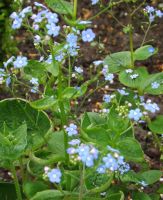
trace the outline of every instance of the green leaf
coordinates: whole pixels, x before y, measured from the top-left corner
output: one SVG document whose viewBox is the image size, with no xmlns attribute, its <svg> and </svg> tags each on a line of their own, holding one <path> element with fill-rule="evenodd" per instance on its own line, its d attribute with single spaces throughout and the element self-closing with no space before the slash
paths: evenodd
<svg viewBox="0 0 163 200">
<path fill-rule="evenodd" d="M 49 97 L 45 97 L 41 99 L 31 102 L 30 105 L 34 108 L 40 110 L 45 110 L 50 108 L 57 103 L 57 100 L 53 97 L 55 96 L 51 96 Z"/>
<path fill-rule="evenodd" d="M 118 72 L 121 71 L 126 68 L 130 68 L 131 64 L 131 55 L 130 51 L 122 51 L 124 52 L 119 52 L 108 55 L 104 60 L 104 64 L 109 66 L 109 72 L 112 73 Z"/>
<path fill-rule="evenodd" d="M 51 133 L 50 137 L 48 141 L 48 150 L 52 152 L 53 154 L 57 154 L 63 156 L 61 157 L 65 157 L 65 153 L 64 138 L 64 132 L 62 131 L 57 131 L 59 132 L 55 132 Z"/>
<path fill-rule="evenodd" d="M 9 131 L 4 131 L 0 133 L 0 159 L 4 160 L 8 160 L 13 161 L 19 158 L 24 152 L 25 148 L 27 144 L 27 127 L 25 123 L 24 123 L 15 130 L 13 131 L 7 132 Z"/>
<path fill-rule="evenodd" d="M 46 137 L 48 134 L 48 132 L 51 128 L 51 123 L 47 115 L 43 112 L 37 110 L 31 107 L 29 103 L 27 101 L 20 99 L 5 99 L 7 100 L 0 101 L 0 111 L 1 109 L 0 116 L 0 132 L 2 133 L 4 129 L 4 122 L 10 131 L 12 131 L 16 129 L 20 126 L 21 126 L 23 122 L 25 122 L 27 126 L 27 149 L 36 149 L 46 142 Z"/>
<path fill-rule="evenodd" d="M 120 191 L 119 193 L 116 193 L 109 195 L 107 199 L 110 200 L 124 200 L 125 198 L 124 194 L 122 194 L 124 193 Z"/>
<path fill-rule="evenodd" d="M 128 172 L 123 174 L 122 176 L 121 174 L 121 178 L 120 178 L 122 182 L 130 182 L 139 183 L 141 181 L 139 177 L 136 175 L 138 174 L 131 170 L 129 171 Z"/>
<path fill-rule="evenodd" d="M 85 129 L 89 126 L 92 125 L 96 126 L 94 125 L 101 125 L 106 123 L 106 119 L 104 117 L 100 116 L 100 114 L 93 112 L 89 112 L 85 113 L 82 117 L 81 121 L 81 125 L 83 129 Z"/>
<path fill-rule="evenodd" d="M 46 191 L 37 192 L 35 196 L 29 200 L 55 200 L 53 199 L 58 200 L 63 200 L 64 194 L 63 195 L 60 191 L 56 190 L 44 190 Z"/>
<path fill-rule="evenodd" d="M 135 200 L 151 200 L 151 198 L 149 197 L 150 196 L 142 192 L 134 192 L 132 196 L 132 199 Z"/>
<path fill-rule="evenodd" d="M 152 53 L 149 52 L 149 48 L 154 48 L 150 45 L 145 45 L 147 46 L 143 46 L 135 50 L 134 55 L 134 60 L 145 60 L 157 53 L 157 49 L 154 49 L 156 50 Z"/>
<path fill-rule="evenodd" d="M 62 97 L 66 99 L 70 99 L 74 97 L 74 96 L 77 92 L 77 89 L 73 87 L 68 87 L 64 89 L 62 95 Z"/>
<path fill-rule="evenodd" d="M 144 161 L 144 156 L 141 146 L 137 140 L 133 138 L 125 138 L 125 139 L 118 142 L 117 147 L 122 155 L 129 161 L 137 162 L 141 162 Z"/>
<path fill-rule="evenodd" d="M 139 68 L 135 70 L 134 69 L 132 73 L 127 73 L 126 70 L 125 70 L 121 72 L 120 71 L 119 77 L 119 81 L 124 85 L 129 87 L 134 88 L 141 90 L 143 90 L 144 84 L 143 86 L 144 82 L 144 79 L 145 81 L 148 77 L 148 73 L 146 68 L 145 67 L 141 67 Z M 138 74 L 138 77 L 134 79 L 133 80 L 130 76 L 134 74 Z"/>
<path fill-rule="evenodd" d="M 85 132 L 90 139 L 91 139 L 97 144 L 101 145 L 102 147 L 108 145 L 110 140 L 110 137 L 108 132 L 104 129 L 100 127 L 91 127 L 93 128 L 89 128 L 85 129 Z"/>
<path fill-rule="evenodd" d="M 50 8 L 54 11 L 60 14 L 70 14 L 70 16 L 73 12 L 73 6 L 70 2 L 63 0 L 45 0 L 45 1 Z"/>
<path fill-rule="evenodd" d="M 59 73 L 59 66 L 57 62 L 56 61 L 54 65 L 54 61 L 52 64 L 45 63 L 46 70 L 51 73 L 54 77 L 57 77 Z"/>
<path fill-rule="evenodd" d="M 38 181 L 34 181 L 36 182 L 25 182 L 23 188 L 24 192 L 28 198 L 30 198 L 36 194 L 38 192 L 40 192 L 49 188 L 48 187 L 44 182 Z"/>
<path fill-rule="evenodd" d="M 161 179 L 162 173 L 160 170 L 150 170 L 145 172 L 144 172 L 140 174 L 140 176 L 142 179 L 143 180 L 148 184 L 149 184 L 149 185 L 154 183 L 158 181 L 159 181 L 160 177 Z"/>
<path fill-rule="evenodd" d="M 143 83 L 144 89 L 144 91 L 149 94 L 156 95 L 158 95 L 163 94 L 163 72 L 159 73 L 149 75 L 149 77 L 145 80 L 144 81 L 144 85 Z M 161 85 L 157 88 L 152 88 L 152 83 L 154 82 L 158 82 L 157 83 Z"/>
<path fill-rule="evenodd" d="M 0 199 L 3 200 L 16 200 L 17 198 L 15 190 L 15 188 L 14 184 L 10 183 L 5 183 L 1 182 L 0 185 Z"/>
<path fill-rule="evenodd" d="M 155 120 L 151 121 L 152 122 L 148 124 L 149 129 L 153 132 L 155 133 L 162 134 L 163 134 L 163 115 L 158 115 L 160 116 L 157 116 Z"/>
</svg>

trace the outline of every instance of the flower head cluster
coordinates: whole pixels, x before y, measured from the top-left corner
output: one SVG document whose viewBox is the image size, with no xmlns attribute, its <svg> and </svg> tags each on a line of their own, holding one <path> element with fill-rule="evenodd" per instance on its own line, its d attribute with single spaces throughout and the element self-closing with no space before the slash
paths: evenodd
<svg viewBox="0 0 163 200">
<path fill-rule="evenodd" d="M 104 76 L 106 81 L 110 81 L 108 82 L 113 83 L 114 75 L 115 74 L 109 73 L 109 69 L 108 65 L 104 65 L 103 70 L 102 68 L 102 73 Z"/>
<path fill-rule="evenodd" d="M 65 129 L 68 134 L 68 136 L 71 136 L 79 134 L 78 133 L 77 126 L 75 124 L 71 123 L 70 124 L 67 128 L 66 126 L 66 129 Z"/>
<path fill-rule="evenodd" d="M 129 164 L 124 161 L 124 157 L 119 155 L 119 151 L 109 146 L 108 145 L 108 150 L 112 152 L 110 153 L 109 153 L 105 156 L 102 158 L 103 163 L 97 168 L 97 172 L 101 174 L 103 174 L 107 172 L 108 171 L 118 171 L 122 174 L 123 174 L 128 171 L 130 170 L 130 168 Z"/>
<path fill-rule="evenodd" d="M 147 100 L 147 102 L 146 103 L 142 103 L 143 107 L 144 105 L 145 110 L 152 112 L 150 113 L 155 113 L 155 112 L 160 110 L 160 109 L 156 103 L 152 103 L 151 100 Z"/>
<path fill-rule="evenodd" d="M 103 97 L 104 102 L 108 103 L 112 102 L 111 101 L 115 96 L 116 95 L 111 95 L 105 94 Z"/>
<path fill-rule="evenodd" d="M 16 68 L 20 68 L 24 67 L 28 64 L 27 57 L 20 56 L 19 55 L 13 63 L 15 69 Z"/>
<path fill-rule="evenodd" d="M 79 142 L 81 141 L 76 139 L 71 141 L 68 143 L 72 146 L 67 149 L 67 152 L 70 156 L 72 160 L 78 162 L 76 161 L 80 161 L 88 167 L 92 167 L 94 165 L 94 161 L 97 160 L 99 152 L 96 148 L 91 145 L 87 145 Z"/>
<path fill-rule="evenodd" d="M 140 119 L 143 115 L 140 109 L 138 108 L 130 110 L 128 115 L 129 119 L 132 119 L 136 121 L 139 121 Z"/>
<path fill-rule="evenodd" d="M 23 20 L 26 16 L 26 14 L 31 13 L 32 9 L 32 8 L 33 7 L 29 6 L 25 8 L 19 13 L 13 12 L 10 16 L 10 17 L 13 21 L 12 26 L 13 29 L 19 29 L 21 27 Z"/>
<path fill-rule="evenodd" d="M 38 78 L 32 78 L 30 81 L 30 82 L 33 86 L 31 90 L 32 93 L 37 93 L 38 91 L 39 82 L 38 84 Z"/>
<path fill-rule="evenodd" d="M 151 6 L 146 6 L 145 11 L 148 15 L 150 23 L 151 22 L 153 22 L 155 18 L 155 17 L 159 17 L 159 18 L 163 17 L 163 12 L 162 12 L 159 10 L 158 10 Z"/>
</svg>

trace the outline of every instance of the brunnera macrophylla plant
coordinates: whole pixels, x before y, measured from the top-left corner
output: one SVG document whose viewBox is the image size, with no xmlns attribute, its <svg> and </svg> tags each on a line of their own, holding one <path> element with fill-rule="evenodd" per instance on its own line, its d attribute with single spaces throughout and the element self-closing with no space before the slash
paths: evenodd
<svg viewBox="0 0 163 200">
<path fill-rule="evenodd" d="M 83 74 L 85 70 L 82 66 L 78 65 L 78 58 L 80 54 L 80 44 L 91 43 L 97 36 L 91 27 L 92 21 L 77 18 L 77 12 L 78 4 L 77 0 L 72 2 L 61 0 L 46 0 L 46 6 L 35 1 L 33 6 L 28 6 L 19 12 L 15 12 L 11 14 L 12 29 L 17 29 L 24 27 L 32 37 L 34 45 L 40 56 L 38 60 L 30 60 L 23 55 L 14 55 L 6 61 L 0 71 L 0 82 L 14 97 L 0 102 L 0 166 L 11 171 L 15 186 L 17 199 L 44 200 L 56 199 L 87 200 L 113 199 L 122 200 L 127 198 L 138 199 L 160 199 L 159 191 L 148 194 L 146 188 L 150 187 L 160 179 L 162 172 L 158 170 L 151 170 L 148 162 L 139 143 L 134 137 L 135 127 L 145 125 L 151 130 L 157 147 L 162 151 L 161 147 L 163 130 L 162 126 L 163 116 L 159 114 L 153 121 L 152 114 L 159 113 L 160 107 L 145 95 L 163 95 L 163 73 L 149 74 L 147 67 L 137 67 L 135 62 L 145 60 L 156 54 L 158 50 L 150 44 L 146 44 L 146 39 L 149 28 L 156 18 L 162 18 L 163 12 L 142 2 L 130 15 L 131 19 L 138 9 L 144 14 L 148 21 L 148 26 L 140 48 L 134 49 L 133 38 L 134 27 L 131 23 L 123 27 L 124 32 L 129 35 L 130 45 L 129 51 L 123 51 L 110 54 L 103 60 L 93 61 L 94 73 L 90 73 L 90 80 L 85 80 Z M 103 95 L 103 102 L 100 112 L 87 112 L 81 113 L 81 109 L 91 94 L 87 92 L 92 84 L 97 83 L 93 93 L 106 84 L 112 84 L 116 76 L 121 84 L 119 89 L 111 90 Z M 92 0 L 89 4 L 101 6 L 100 11 L 92 19 L 122 3 L 133 5 L 138 1 L 121 0 L 115 2 L 111 1 L 104 5 L 99 0 Z M 27 99 L 20 98 L 17 92 L 20 86 L 25 88 Z M 139 172 L 134 171 L 134 164 L 141 166 Z M 31 94 L 37 95 L 38 99 L 31 101 Z M 12 185 L 8 183 L 7 188 L 11 189 Z M 17 169 L 21 176 L 17 176 Z M 10 191 L 3 196 L 10 195 Z M 11 197 L 14 198 L 15 192 Z"/>
</svg>

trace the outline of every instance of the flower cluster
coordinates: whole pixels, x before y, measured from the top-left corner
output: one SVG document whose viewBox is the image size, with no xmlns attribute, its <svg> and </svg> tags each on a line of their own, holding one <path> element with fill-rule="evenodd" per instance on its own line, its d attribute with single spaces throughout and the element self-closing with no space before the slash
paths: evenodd
<svg viewBox="0 0 163 200">
<path fill-rule="evenodd" d="M 109 69 L 108 65 L 104 65 L 103 70 L 102 68 L 102 73 L 104 76 L 106 81 L 110 81 L 108 82 L 113 83 L 114 75 L 115 74 L 109 73 Z"/>
<path fill-rule="evenodd" d="M 150 23 L 151 21 L 152 23 L 155 19 L 155 17 L 157 17 L 162 18 L 163 16 L 163 12 L 162 12 L 159 10 L 158 10 L 151 6 L 146 6 L 145 11 L 148 15 Z"/>
<path fill-rule="evenodd" d="M 139 121 L 140 119 L 143 115 L 140 109 L 138 108 L 130 110 L 128 115 L 129 119 L 132 119 L 136 121 Z"/>
<path fill-rule="evenodd" d="M 32 93 L 37 93 L 38 91 L 39 82 L 38 84 L 38 78 L 32 78 L 30 81 L 30 82 L 33 86 L 31 90 Z"/>
<path fill-rule="evenodd" d="M 109 146 L 108 145 L 108 150 L 112 152 L 110 153 L 109 153 L 105 156 L 102 158 L 103 163 L 97 168 L 97 172 L 101 174 L 103 174 L 107 172 L 108 171 L 118 171 L 122 174 L 123 174 L 128 171 L 130 170 L 130 168 L 129 164 L 124 161 L 124 157 L 119 155 L 119 151 Z"/>
<path fill-rule="evenodd" d="M 67 152 L 70 156 L 71 160 L 75 162 L 80 161 L 85 165 L 85 166 L 90 167 L 94 166 L 94 161 L 98 159 L 98 157 L 99 151 L 92 145 L 87 145 L 79 142 L 81 141 L 76 139 L 71 141 L 68 143 L 72 146 L 67 149 Z"/>
<path fill-rule="evenodd" d="M 146 111 L 150 111 L 151 113 L 155 113 L 155 112 L 160 110 L 160 109 L 156 103 L 152 103 L 151 100 L 147 100 L 147 102 L 145 103 L 140 104 L 144 106 L 142 107 L 144 107 Z"/>
</svg>

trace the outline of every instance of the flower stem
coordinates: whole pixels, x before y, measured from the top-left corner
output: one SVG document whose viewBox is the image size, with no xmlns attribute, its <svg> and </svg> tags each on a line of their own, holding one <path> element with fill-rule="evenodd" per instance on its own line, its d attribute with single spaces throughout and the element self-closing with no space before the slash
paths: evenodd
<svg viewBox="0 0 163 200">
<path fill-rule="evenodd" d="M 11 171 L 13 175 L 15 188 L 16 190 L 17 198 L 18 200 L 22 200 L 21 190 L 20 187 L 18 179 L 16 172 L 15 167 L 12 163 L 11 165 Z"/>
<path fill-rule="evenodd" d="M 134 68 L 134 55 L 133 42 L 133 29 L 132 25 L 130 25 L 129 36 L 130 44 L 131 58 L 131 67 Z"/>
<path fill-rule="evenodd" d="M 78 2 L 78 0 L 74 0 L 74 8 L 73 17 L 75 21 L 77 17 L 77 10 L 78 6 L 77 8 Z"/>
<path fill-rule="evenodd" d="M 79 196 L 79 200 L 82 200 L 83 198 L 83 192 L 84 188 L 83 185 L 84 187 L 84 182 L 85 170 L 85 166 L 84 163 L 80 170 L 80 183 Z"/>
</svg>

